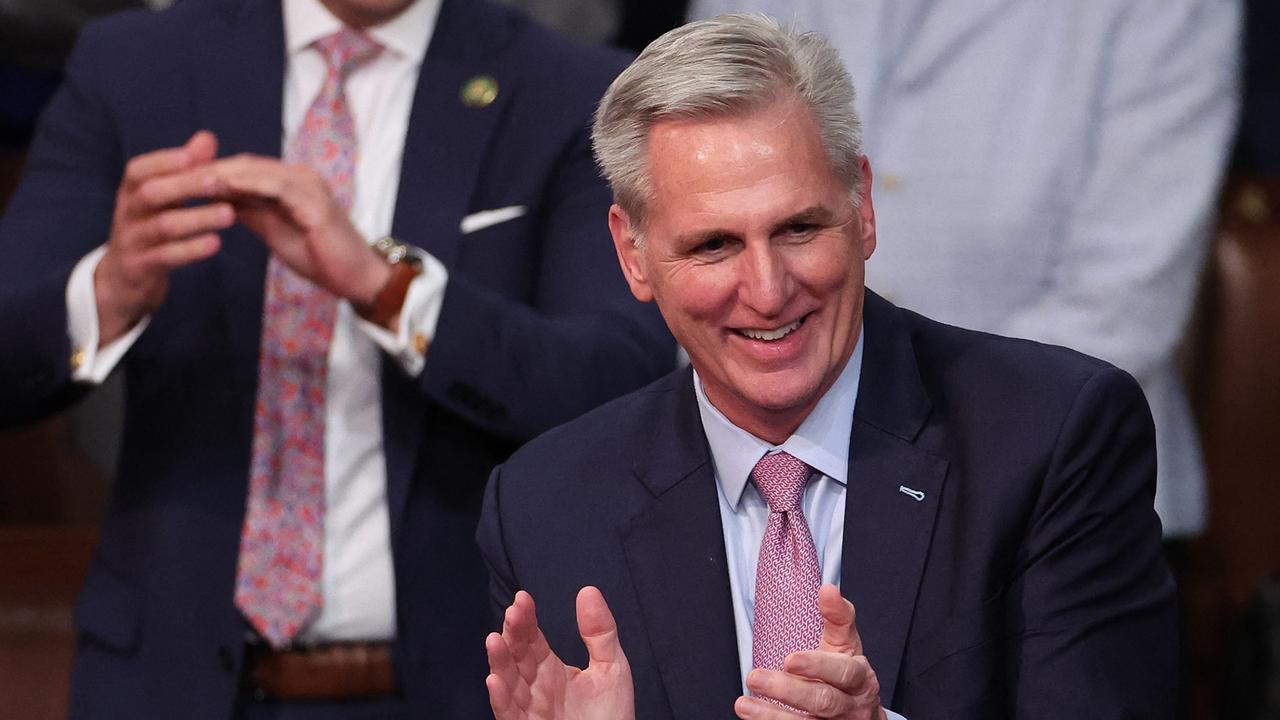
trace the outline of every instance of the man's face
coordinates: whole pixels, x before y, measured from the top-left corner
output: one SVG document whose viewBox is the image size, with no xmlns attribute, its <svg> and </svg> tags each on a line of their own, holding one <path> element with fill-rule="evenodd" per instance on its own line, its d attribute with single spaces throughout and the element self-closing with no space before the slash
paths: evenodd
<svg viewBox="0 0 1280 720">
<path fill-rule="evenodd" d="M 324 5 L 337 17 L 351 27 L 363 28 L 375 26 L 389 21 L 397 16 L 417 0 L 321 0 Z"/>
<path fill-rule="evenodd" d="M 788 100 L 747 117 L 658 123 L 651 131 L 647 158 L 653 189 L 640 249 L 633 246 L 634 233 L 624 211 L 614 205 L 609 222 L 621 263 L 634 295 L 644 302 L 654 298 L 675 337 L 687 351 L 711 402 L 737 425 L 771 442 L 781 442 L 799 425 L 838 376 L 854 350 L 861 322 L 865 262 L 875 247 L 874 215 L 870 195 L 870 170 L 863 158 L 865 184 L 861 206 L 856 208 L 824 152 L 816 123 L 800 100 Z"/>
</svg>

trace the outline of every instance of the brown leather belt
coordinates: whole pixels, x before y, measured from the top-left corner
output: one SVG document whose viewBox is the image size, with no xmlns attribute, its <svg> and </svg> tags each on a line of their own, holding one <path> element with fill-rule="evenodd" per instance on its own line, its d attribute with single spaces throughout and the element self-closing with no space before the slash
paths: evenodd
<svg viewBox="0 0 1280 720">
<path fill-rule="evenodd" d="M 246 647 L 243 686 L 259 700 L 334 699 L 394 695 L 397 689 L 390 644 L 385 642 L 346 642 L 280 650 L 264 645 L 250 645 Z"/>
</svg>

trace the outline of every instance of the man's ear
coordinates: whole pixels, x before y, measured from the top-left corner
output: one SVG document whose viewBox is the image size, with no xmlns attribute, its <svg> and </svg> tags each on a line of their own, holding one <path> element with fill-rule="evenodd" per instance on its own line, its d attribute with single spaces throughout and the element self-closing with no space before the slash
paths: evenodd
<svg viewBox="0 0 1280 720">
<path fill-rule="evenodd" d="M 609 213 L 608 222 L 618 259 L 623 273 L 634 296 L 642 302 L 651 302 L 654 297 L 652 290 L 648 284 L 644 260 L 644 250 L 635 246 L 635 241 L 637 236 L 632 226 L 629 216 L 618 204 L 612 204 Z"/>
<path fill-rule="evenodd" d="M 876 244 L 876 233 L 875 214 L 872 199 L 872 170 L 866 155 L 863 155 L 860 160 L 861 169 L 863 180 L 861 191 L 861 203 L 856 211 L 860 217 L 862 233 L 859 239 L 861 243 L 864 261 L 870 258 L 874 251 Z"/>
</svg>

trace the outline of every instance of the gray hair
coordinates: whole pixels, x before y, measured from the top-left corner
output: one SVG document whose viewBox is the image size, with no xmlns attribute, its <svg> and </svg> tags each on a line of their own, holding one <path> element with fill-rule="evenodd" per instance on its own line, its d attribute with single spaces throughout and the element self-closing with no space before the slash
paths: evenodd
<svg viewBox="0 0 1280 720">
<path fill-rule="evenodd" d="M 711 119 L 749 115 L 790 96 L 798 97 L 809 108 L 817 124 L 827 156 L 857 206 L 862 188 L 860 122 L 854 108 L 854 88 L 835 50 L 822 35 L 786 30 L 774 19 L 764 15 L 734 13 L 680 26 L 653 41 L 607 90 L 596 113 L 591 137 L 597 163 L 613 189 L 615 201 L 628 214 L 634 231 L 640 232 L 652 190 L 647 167 L 648 136 L 652 127 L 661 121 Z"/>
</svg>

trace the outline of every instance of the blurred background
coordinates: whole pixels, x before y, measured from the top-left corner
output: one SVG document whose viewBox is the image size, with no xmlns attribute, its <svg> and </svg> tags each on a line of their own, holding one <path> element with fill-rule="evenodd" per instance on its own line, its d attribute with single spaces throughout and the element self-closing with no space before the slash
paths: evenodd
<svg viewBox="0 0 1280 720">
<path fill-rule="evenodd" d="M 1242 105 L 1229 168 L 1213 223 L 1209 253 L 1181 350 L 1181 363 L 1199 429 L 1208 480 L 1208 521 L 1202 533 L 1167 544 L 1181 588 L 1185 622 L 1185 717 L 1199 719 L 1280 720 L 1280 42 L 1280 5 L 1271 0 L 1248 0 L 1240 40 Z M 0 428 L 0 716 L 35 720 L 64 717 L 73 643 L 72 609 L 109 497 L 117 445 L 122 393 L 116 377 L 70 413 L 29 425 Z M 15 188 L 38 115 L 60 81 L 60 69 L 82 24 L 97 15 L 129 8 L 160 9 L 172 0 L 0 0 L 0 209 Z M 685 19 L 686 3 L 663 0 L 508 0 L 575 37 L 636 49 Z"/>
</svg>

